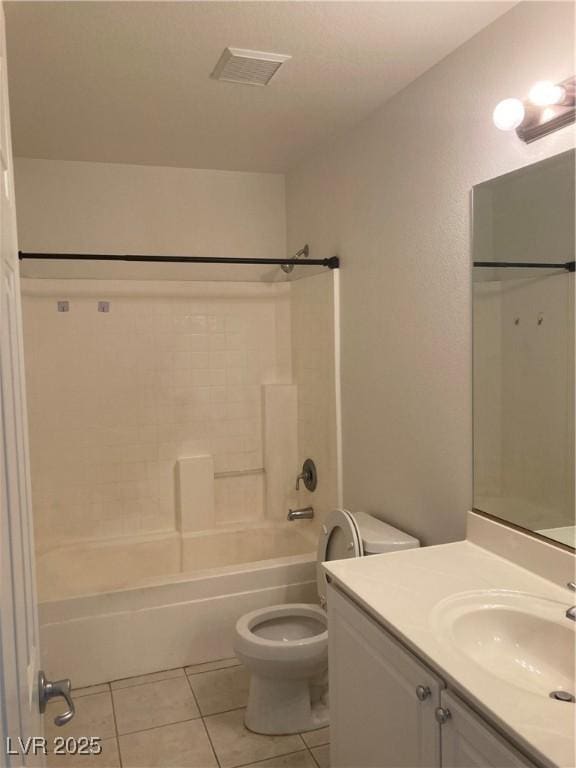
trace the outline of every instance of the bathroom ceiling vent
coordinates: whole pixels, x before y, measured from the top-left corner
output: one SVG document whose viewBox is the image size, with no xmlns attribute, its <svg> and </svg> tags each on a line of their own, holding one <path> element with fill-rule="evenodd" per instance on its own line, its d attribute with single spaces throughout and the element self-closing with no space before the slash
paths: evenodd
<svg viewBox="0 0 576 768">
<path fill-rule="evenodd" d="M 211 75 L 214 79 L 238 83 L 260 86 L 266 86 L 285 61 L 289 60 L 292 56 L 279 54 L 227 47 L 223 52 Z"/>
</svg>

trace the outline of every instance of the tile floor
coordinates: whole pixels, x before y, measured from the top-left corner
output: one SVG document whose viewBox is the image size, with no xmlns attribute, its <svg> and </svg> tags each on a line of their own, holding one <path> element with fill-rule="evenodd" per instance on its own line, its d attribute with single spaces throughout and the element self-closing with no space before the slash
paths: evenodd
<svg viewBox="0 0 576 768">
<path fill-rule="evenodd" d="M 84 766 L 103 768 L 232 768 L 257 766 L 261 768 L 329 768 L 329 727 L 303 734 L 271 737 L 253 734 L 244 727 L 243 720 L 248 691 L 248 673 L 235 659 L 226 659 L 198 665 L 130 678 L 74 691 L 77 712 L 73 721 L 60 729 L 53 725 L 53 717 L 63 706 L 58 700 L 49 704 L 45 725 L 49 743 L 55 737 L 101 736 L 103 751 L 99 756 L 48 755 L 48 768 Z"/>
</svg>

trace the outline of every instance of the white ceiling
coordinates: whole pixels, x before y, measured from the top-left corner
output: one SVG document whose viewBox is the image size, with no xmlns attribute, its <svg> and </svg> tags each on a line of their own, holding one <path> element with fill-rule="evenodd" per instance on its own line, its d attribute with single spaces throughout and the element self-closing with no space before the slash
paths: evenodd
<svg viewBox="0 0 576 768">
<path fill-rule="evenodd" d="M 6 2 L 10 92 L 15 155 L 30 157 L 238 170 L 284 172 L 314 146 L 360 121 L 387 99 L 515 4 L 496 2 L 129 2 Z M 293 57 L 266 88 L 210 80 L 208 76 L 226 45 L 289 54 Z"/>
</svg>

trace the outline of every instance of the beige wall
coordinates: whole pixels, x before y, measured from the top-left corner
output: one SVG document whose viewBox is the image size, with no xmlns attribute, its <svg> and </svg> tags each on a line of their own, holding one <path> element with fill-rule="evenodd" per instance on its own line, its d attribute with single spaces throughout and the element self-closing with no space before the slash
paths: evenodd
<svg viewBox="0 0 576 768">
<path fill-rule="evenodd" d="M 98 163 L 15 158 L 15 168 L 18 215 L 19 246 L 22 251 L 41 252 L 180 255 L 222 257 L 279 258 L 285 255 L 286 240 L 285 221 L 284 178 L 281 174 L 249 173 Z M 31 277 L 115 277 L 204 280 L 208 279 L 241 280 L 286 278 L 276 267 L 255 268 L 244 266 L 161 265 L 83 264 L 26 262 L 24 275 Z"/>
<path fill-rule="evenodd" d="M 408 87 L 354 131 L 315 152 L 287 177 L 288 246 L 307 240 L 316 257 L 341 255 L 342 386 L 343 390 L 344 504 L 373 511 L 431 544 L 463 538 L 466 512 L 472 502 L 471 327 L 470 286 L 470 189 L 474 184 L 571 147 L 574 130 L 566 129 L 529 146 L 493 127 L 491 115 L 496 102 L 511 95 L 524 95 L 536 79 L 562 80 L 574 72 L 573 4 L 533 2 L 517 6 Z"/>
</svg>

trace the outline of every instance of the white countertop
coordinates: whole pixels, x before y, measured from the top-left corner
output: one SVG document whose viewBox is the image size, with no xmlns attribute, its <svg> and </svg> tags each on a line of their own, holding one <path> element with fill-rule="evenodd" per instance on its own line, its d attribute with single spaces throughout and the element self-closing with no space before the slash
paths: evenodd
<svg viewBox="0 0 576 768">
<path fill-rule="evenodd" d="M 556 701 L 513 685 L 490 673 L 463 654 L 457 653 L 434 629 L 435 609 L 441 601 L 464 592 L 483 590 L 507 590 L 535 595 L 544 599 L 558 602 L 558 610 L 560 617 L 574 601 L 570 592 L 468 541 L 325 563 L 324 567 L 339 587 L 439 673 L 451 687 L 491 720 L 529 755 L 546 766 L 576 767 L 575 734 L 575 705 Z"/>
</svg>

